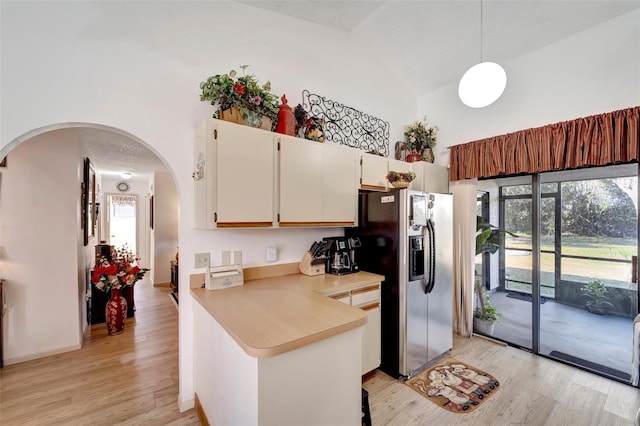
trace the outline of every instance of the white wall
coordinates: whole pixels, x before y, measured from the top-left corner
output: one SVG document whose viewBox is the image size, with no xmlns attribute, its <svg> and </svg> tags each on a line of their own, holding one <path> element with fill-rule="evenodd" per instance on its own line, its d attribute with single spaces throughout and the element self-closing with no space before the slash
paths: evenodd
<svg viewBox="0 0 640 426">
<path fill-rule="evenodd" d="M 83 156 L 74 130 L 58 130 L 35 138 L 14 149 L 8 157 L 8 167 L 1 169 L 2 178 L 0 190 L 1 231 L 4 254 L 2 261 L 8 309 L 4 322 L 5 341 L 4 352 L 6 365 L 80 347 L 83 329 L 86 322 L 86 307 L 84 301 L 86 269 L 90 254 L 83 244 L 83 234 L 80 229 L 80 185 L 83 173 Z"/>
<path fill-rule="evenodd" d="M 75 122 L 95 123 L 120 129 L 146 144 L 166 162 L 176 183 L 179 197 L 179 244 L 181 257 L 180 344 L 180 399 L 183 409 L 191 404 L 193 396 L 193 351 L 192 308 L 187 286 L 189 275 L 198 271 L 193 268 L 193 253 L 210 251 L 215 262 L 221 249 L 242 249 L 246 266 L 265 264 L 265 250 L 270 243 L 277 243 L 280 249 L 279 263 L 297 262 L 313 240 L 343 232 L 337 229 L 260 230 L 252 231 L 203 231 L 193 229 L 193 136 L 196 125 L 213 112 L 210 105 L 199 101 L 199 83 L 208 77 L 247 64 L 261 82 L 271 81 L 274 94 L 286 93 L 291 105 L 301 102 L 301 90 L 307 89 L 389 121 L 391 125 L 391 141 L 402 139 L 402 126 L 416 117 L 416 99 L 374 61 L 373 46 L 352 41 L 347 33 L 227 1 L 211 2 L 3 2 L 0 19 L 2 110 L 0 114 L 0 157 L 44 126 Z M 47 320 L 33 310 L 30 314 L 38 321 Z M 53 243 L 43 235 L 41 243 Z"/>
<path fill-rule="evenodd" d="M 502 65 L 507 72 L 508 82 L 503 96 L 491 106 L 480 109 L 472 109 L 463 105 L 457 95 L 457 84 L 445 87 L 419 99 L 419 116 L 426 115 L 440 127 L 439 141 L 436 147 L 436 164 L 449 165 L 449 151 L 446 147 L 479 139 L 629 107 L 640 105 L 640 10 L 636 10 L 544 48 L 519 57 Z"/>
<path fill-rule="evenodd" d="M 154 235 L 154 260 L 153 267 L 154 271 L 153 280 L 154 285 L 163 284 L 167 284 L 171 281 L 170 272 L 170 261 L 175 260 L 175 256 L 178 249 L 178 206 L 179 202 L 175 185 L 171 174 L 166 172 L 156 172 L 154 179 L 154 227 L 153 231 Z"/>
</svg>

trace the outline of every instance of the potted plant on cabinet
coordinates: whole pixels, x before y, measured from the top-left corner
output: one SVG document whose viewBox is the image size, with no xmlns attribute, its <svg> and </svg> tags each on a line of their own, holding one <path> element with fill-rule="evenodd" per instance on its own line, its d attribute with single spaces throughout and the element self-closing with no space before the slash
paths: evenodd
<svg viewBox="0 0 640 426">
<path fill-rule="evenodd" d="M 422 159 L 429 162 L 433 162 L 434 158 L 432 149 L 436 142 L 437 134 L 440 129 L 436 126 L 429 126 L 425 118 L 421 121 L 419 120 L 406 126 L 404 134 L 407 148 L 410 152 L 407 156 L 407 161 L 410 162 L 420 161 Z"/>
<path fill-rule="evenodd" d="M 501 322 L 502 314 L 492 305 L 489 294 L 479 279 L 475 279 L 474 288 L 478 303 L 474 310 L 473 315 L 474 329 L 480 332 L 488 335 L 492 335 L 495 322 Z M 494 254 L 504 243 L 505 234 L 508 234 L 514 237 L 518 237 L 518 235 L 484 222 L 480 216 L 476 217 L 476 255 L 483 253 L 487 253 Z"/>
<path fill-rule="evenodd" d="M 225 74 L 217 74 L 200 83 L 201 94 L 199 100 L 209 102 L 217 108 L 212 117 L 269 130 L 273 130 L 279 109 L 278 97 L 271 93 L 271 83 L 268 81 L 261 86 L 255 76 L 246 74 L 247 65 L 240 65 L 243 75 L 239 76 L 235 69 Z"/>
<path fill-rule="evenodd" d="M 613 305 L 607 296 L 608 290 L 604 282 L 599 279 L 595 279 L 581 287 L 582 293 L 589 299 L 586 305 L 587 309 L 592 313 L 603 315 L 606 313 L 607 308 L 612 308 Z"/>
</svg>

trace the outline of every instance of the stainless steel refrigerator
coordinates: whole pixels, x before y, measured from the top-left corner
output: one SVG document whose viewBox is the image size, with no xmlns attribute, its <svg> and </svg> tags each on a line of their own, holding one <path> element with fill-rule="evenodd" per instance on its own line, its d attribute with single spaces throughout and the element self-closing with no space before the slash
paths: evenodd
<svg viewBox="0 0 640 426">
<path fill-rule="evenodd" d="M 408 378 L 427 364 L 452 348 L 452 328 L 453 282 L 452 195 L 419 192 L 407 189 L 396 189 L 389 192 L 362 192 L 359 197 L 359 227 L 345 229 L 346 236 L 358 236 L 362 246 L 357 253 L 357 260 L 361 270 L 382 274 L 385 278 L 381 292 L 381 369 L 391 376 Z"/>
</svg>

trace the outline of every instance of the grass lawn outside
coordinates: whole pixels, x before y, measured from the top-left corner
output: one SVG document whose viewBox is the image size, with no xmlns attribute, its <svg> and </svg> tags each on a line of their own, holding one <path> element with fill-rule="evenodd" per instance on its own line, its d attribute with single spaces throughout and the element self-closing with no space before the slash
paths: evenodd
<svg viewBox="0 0 640 426">
<path fill-rule="evenodd" d="M 561 261 L 562 280 L 586 283 L 596 278 L 603 280 L 609 287 L 632 288 L 631 278 L 632 264 L 632 258 L 637 252 L 637 239 L 587 237 L 570 235 L 562 235 L 562 254 L 567 255 L 601 258 L 603 260 L 569 258 L 563 257 Z M 507 254 L 505 261 L 506 277 L 511 280 L 531 282 L 532 257 L 531 252 L 517 249 L 531 250 L 531 236 L 522 234 L 519 238 L 508 237 L 506 242 Z M 541 270 L 542 294 L 550 297 L 554 296 L 555 258 L 553 253 L 541 253 Z M 554 251 L 554 243 L 553 236 L 546 236 L 541 239 L 542 245 L 542 250 Z M 510 288 L 531 292 L 531 285 L 508 282 Z M 614 259 L 628 261 L 625 263 L 609 261 Z"/>
</svg>

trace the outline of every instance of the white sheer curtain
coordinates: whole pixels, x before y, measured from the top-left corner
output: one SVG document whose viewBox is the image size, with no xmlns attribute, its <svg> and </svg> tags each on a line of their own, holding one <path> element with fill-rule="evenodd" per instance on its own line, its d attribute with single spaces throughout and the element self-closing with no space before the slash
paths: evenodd
<svg viewBox="0 0 640 426">
<path fill-rule="evenodd" d="M 454 305 L 453 309 L 454 317 L 454 329 L 459 335 L 470 337 L 473 332 L 473 312 L 475 253 L 476 218 L 477 190 L 477 179 L 464 179 L 450 182 L 449 188 L 453 195 L 454 207 L 453 212 L 454 264 Z"/>
</svg>

